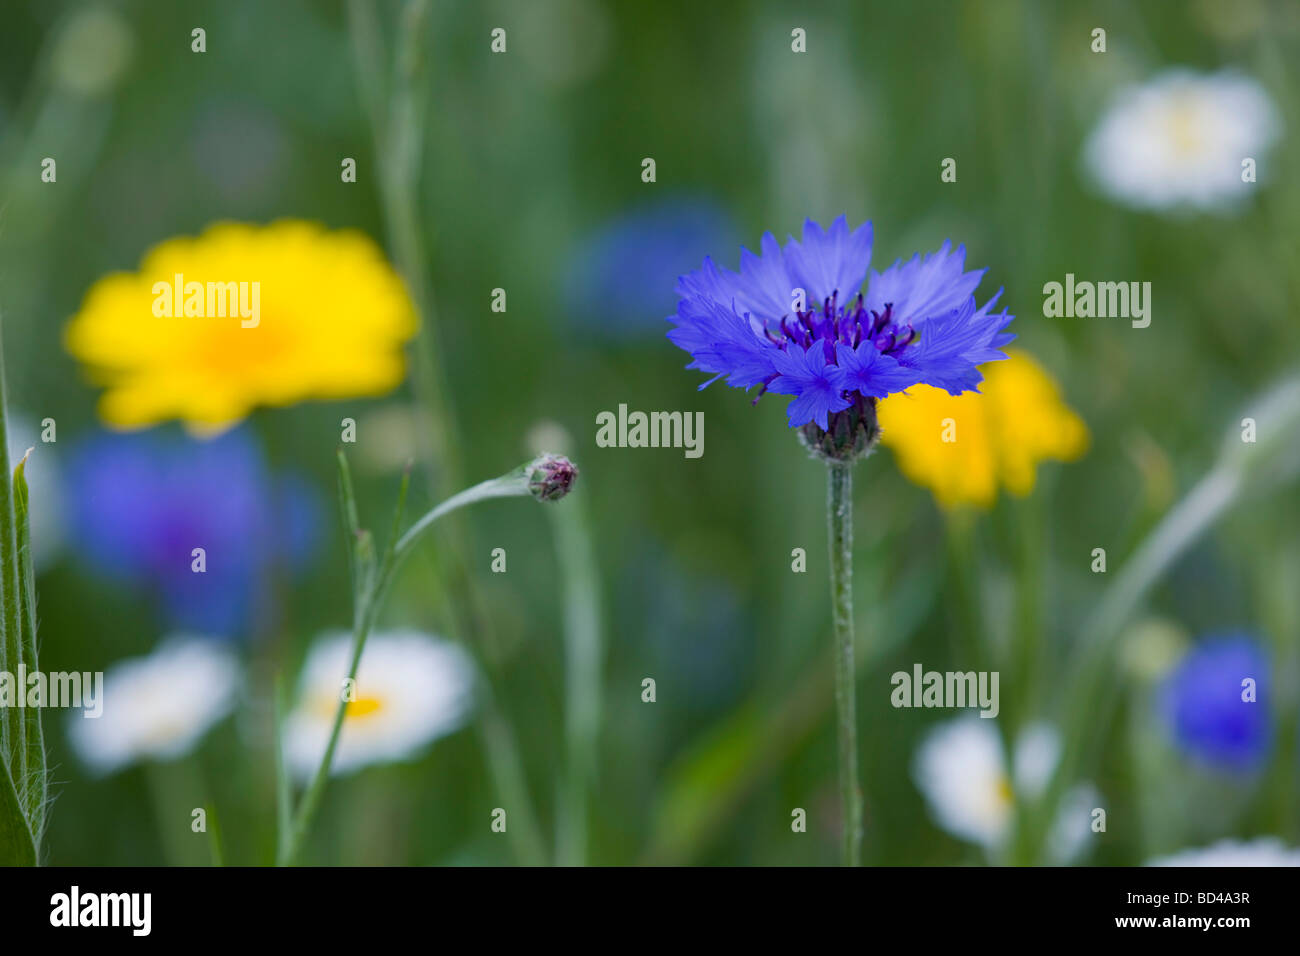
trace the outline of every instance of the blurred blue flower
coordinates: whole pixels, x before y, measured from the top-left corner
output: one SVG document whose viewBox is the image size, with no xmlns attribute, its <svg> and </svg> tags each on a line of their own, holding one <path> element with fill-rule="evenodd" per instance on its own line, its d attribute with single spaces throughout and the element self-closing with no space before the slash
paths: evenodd
<svg viewBox="0 0 1300 956">
<path fill-rule="evenodd" d="M 1175 743 L 1190 756 L 1214 768 L 1234 770 L 1255 769 L 1267 756 L 1271 743 L 1268 695 L 1269 663 L 1260 645 L 1244 633 L 1210 637 L 1193 648 L 1167 677 L 1160 691 L 1161 707 Z M 1243 700 L 1245 678 L 1254 680 L 1254 701 Z"/>
<path fill-rule="evenodd" d="M 320 502 L 312 487 L 296 476 L 274 477 L 268 471 L 259 447 L 246 429 L 236 429 L 206 442 L 156 431 L 126 435 L 98 434 L 82 442 L 71 458 L 68 480 L 71 496 L 70 520 L 81 557 L 96 573 L 132 588 L 146 588 L 157 593 L 169 627 L 229 636 L 246 636 L 257 619 L 268 612 L 269 586 L 277 567 L 300 568 L 311 554 L 320 523 Z M 206 571 L 198 574 L 192 568 L 194 548 L 204 548 Z"/>
<path fill-rule="evenodd" d="M 709 249 L 734 241 L 735 229 L 730 217 L 716 204 L 704 198 L 675 197 L 638 209 L 612 220 L 580 242 L 571 259 L 565 282 L 566 313 L 587 331 L 606 336 L 628 338 L 661 334 L 661 317 L 673 308 L 674 298 L 661 276 L 681 274 L 700 261 Z"/>
<path fill-rule="evenodd" d="M 802 242 L 791 237 L 783 248 L 769 231 L 762 238 L 760 257 L 742 248 L 739 274 L 720 268 L 706 257 L 701 268 L 680 277 L 677 287 L 679 302 L 668 339 L 693 356 L 688 366 L 714 375 L 702 388 L 724 376 L 730 386 L 796 396 L 787 409 L 791 428 L 813 423 L 826 431 L 830 415 L 853 407 L 858 415 L 869 402 L 924 382 L 956 395 L 976 388 L 983 377 L 977 365 L 1007 357 L 999 350 L 1015 337 L 1002 331 L 1014 319 L 1007 311 L 993 312 L 1002 290 L 978 307 L 974 293 L 986 270 L 964 271 L 965 249 L 946 242 L 938 251 L 894 264 L 883 273 L 872 272 L 865 293 L 859 291 L 868 276 L 873 240 L 871 222 L 850 230 L 842 215 L 825 230 L 813 220 L 805 221 Z"/>
<path fill-rule="evenodd" d="M 650 667 L 647 673 L 668 675 L 662 682 L 681 689 L 674 697 L 677 707 L 697 721 L 719 717 L 738 705 L 755 670 L 757 628 L 747 606 L 733 586 L 724 579 L 686 569 L 658 544 L 647 540 L 635 549 L 617 585 L 617 605 L 627 621 L 640 623 L 622 628 L 622 637 L 635 645 Z"/>
</svg>

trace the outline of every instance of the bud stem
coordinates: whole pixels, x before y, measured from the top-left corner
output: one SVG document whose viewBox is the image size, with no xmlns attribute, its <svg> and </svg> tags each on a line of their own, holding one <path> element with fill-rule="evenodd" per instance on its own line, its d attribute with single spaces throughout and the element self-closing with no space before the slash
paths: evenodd
<svg viewBox="0 0 1300 956">
<path fill-rule="evenodd" d="M 477 502 L 502 497 L 525 496 L 529 494 L 526 466 L 521 466 L 501 476 L 481 482 L 452 496 L 422 516 L 398 539 L 394 549 L 395 564 L 409 553 L 420 536 L 440 518 L 453 511 Z"/>
<path fill-rule="evenodd" d="M 404 476 L 387 548 L 376 564 L 369 534 L 356 528 L 357 512 L 354 493 L 346 459 L 340 452 L 339 463 L 341 504 L 345 522 L 354 533 L 354 611 L 353 644 L 348 677 L 355 681 L 366 641 L 376 621 L 398 566 L 423 534 L 440 518 L 470 504 L 495 498 L 533 495 L 532 477 L 540 462 L 551 462 L 552 458 L 534 459 L 498 477 L 479 483 L 452 496 L 422 516 L 401 537 L 397 535 L 409 483 L 409 473 Z M 316 813 L 326 785 L 346 714 L 347 702 L 341 698 L 337 706 L 326 750 L 287 832 L 280 835 L 278 862 L 282 865 L 294 865 Z M 290 817 L 283 807 L 280 812 L 282 823 Z"/>
</svg>

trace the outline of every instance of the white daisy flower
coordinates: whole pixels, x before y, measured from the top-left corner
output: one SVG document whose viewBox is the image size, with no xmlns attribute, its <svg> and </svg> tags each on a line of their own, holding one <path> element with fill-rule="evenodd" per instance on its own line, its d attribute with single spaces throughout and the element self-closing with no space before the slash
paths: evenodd
<svg viewBox="0 0 1300 956">
<path fill-rule="evenodd" d="M 914 760 L 913 776 L 939 826 L 953 835 L 979 845 L 992 855 L 1002 848 L 1011 835 L 1016 794 L 1034 799 L 1042 794 L 1060 758 L 1061 740 L 1056 730 L 1045 724 L 1032 724 L 1023 729 L 1014 748 L 1012 773 L 1008 771 L 999 733 L 992 718 L 960 717 L 934 727 L 920 745 Z M 1091 831 L 1090 811 L 1096 804 L 1097 793 L 1088 785 L 1081 785 L 1068 793 L 1050 837 L 1049 852 L 1055 862 L 1067 862 L 1079 856 Z"/>
<path fill-rule="evenodd" d="M 285 762 L 293 774 L 304 781 L 312 778 L 324 756 L 338 703 L 347 694 L 348 707 L 332 765 L 332 774 L 342 774 L 369 764 L 398 761 L 412 757 L 437 738 L 451 733 L 466 721 L 473 700 L 474 666 L 466 653 L 453 644 L 411 630 L 371 634 L 367 641 L 354 686 L 344 685 L 351 661 L 352 635 L 335 631 L 318 639 L 305 662 L 300 680 L 296 709 L 286 718 L 284 745 Z"/>
<path fill-rule="evenodd" d="M 957 719 L 938 725 L 927 736 L 915 756 L 913 776 L 939 826 L 957 837 L 994 849 L 1004 841 L 1010 820 L 1014 797 L 998 735 L 987 719 Z"/>
<path fill-rule="evenodd" d="M 241 672 L 232 654 L 214 640 L 188 636 L 170 638 L 151 655 L 118 662 L 105 673 L 102 691 L 102 714 L 97 718 L 83 716 L 83 711 L 74 711 L 69 720 L 69 739 L 82 761 L 95 773 L 108 773 L 143 759 L 171 760 L 189 753 L 211 726 L 224 717 L 233 708 Z"/>
<path fill-rule="evenodd" d="M 1222 210 L 1243 199 L 1255 186 L 1243 180 L 1243 160 L 1255 160 L 1257 176 L 1265 154 L 1279 135 L 1279 114 L 1267 92 L 1253 79 L 1232 73 L 1201 74 L 1177 68 L 1121 91 L 1084 144 L 1084 162 L 1101 190 L 1121 202 L 1140 209 L 1161 210 L 1182 207 L 1203 210 Z"/>
<path fill-rule="evenodd" d="M 1148 866 L 1191 867 L 1234 867 L 1243 866 L 1266 867 L 1291 867 L 1300 866 L 1300 849 L 1288 848 L 1283 841 L 1275 837 L 1262 837 L 1249 842 L 1225 839 L 1207 847 L 1180 851 L 1174 854 L 1149 861 Z"/>
</svg>

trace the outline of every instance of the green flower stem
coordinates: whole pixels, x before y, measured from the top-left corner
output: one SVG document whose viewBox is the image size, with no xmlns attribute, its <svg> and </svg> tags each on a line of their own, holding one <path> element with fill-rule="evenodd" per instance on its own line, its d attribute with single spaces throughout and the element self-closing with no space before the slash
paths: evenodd
<svg viewBox="0 0 1300 956">
<path fill-rule="evenodd" d="M 1079 766 L 1089 763 L 1102 740 L 1118 695 L 1118 684 L 1111 666 L 1112 655 L 1127 620 L 1162 573 L 1241 496 L 1241 474 L 1216 466 L 1164 518 L 1126 564 L 1084 624 L 1074 661 L 1068 670 L 1071 676 L 1063 711 L 1069 720 L 1063 753 L 1043 800 L 1025 808 L 1021 832 L 1031 840 L 1030 847 L 1017 847 L 1019 858 L 1040 859 L 1056 806 L 1076 777 Z"/>
<path fill-rule="evenodd" d="M 205 806 L 206 820 L 211 858 L 211 866 L 220 868 L 225 866 L 225 857 L 220 825 L 215 803 L 209 801 Z"/>
<path fill-rule="evenodd" d="M 412 345 L 412 382 L 416 397 L 428 416 L 417 432 L 422 458 L 427 464 L 431 494 L 435 500 L 446 497 L 463 484 L 455 418 L 444 374 L 435 292 L 427 270 L 428 258 L 420 222 L 419 184 L 427 109 L 426 41 L 430 33 L 428 0 L 410 0 L 403 9 L 395 65 L 389 71 L 377 6 L 367 0 L 349 0 L 348 19 L 356 71 L 373 138 L 373 147 L 380 175 L 376 178 L 392 257 L 408 289 L 420 320 L 418 334 Z M 478 636 L 490 659 L 495 650 L 487 617 L 463 558 L 467 551 L 464 529 L 454 520 L 443 531 L 449 547 L 435 557 L 430 590 L 434 600 L 449 607 L 457 634 Z"/>
<path fill-rule="evenodd" d="M 358 80 L 371 127 L 375 156 L 382 169 L 377 181 L 393 257 L 407 285 L 421 320 L 419 334 L 414 346 L 414 386 L 431 419 L 429 428 L 421 433 L 429 442 L 425 457 L 436 470 L 435 493 L 445 497 L 459 482 L 460 463 L 454 423 L 440 359 L 441 349 L 435 295 L 426 271 L 427 256 L 419 219 L 419 177 L 423 153 L 427 87 L 425 46 L 430 8 L 428 0 L 411 0 L 403 11 L 396 62 L 389 78 L 376 5 L 368 0 L 348 0 L 348 19 Z"/>
<path fill-rule="evenodd" d="M 372 133 L 376 161 L 382 168 L 378 183 L 390 247 L 399 272 L 403 275 L 420 316 L 420 331 L 413 345 L 413 384 L 418 400 L 429 415 L 428 427 L 420 429 L 434 497 L 444 497 L 461 484 L 461 466 L 455 419 L 440 358 L 442 354 L 434 288 L 427 271 L 427 253 L 420 223 L 419 185 L 428 90 L 426 42 L 431 33 L 429 0 L 410 0 L 404 8 L 395 66 L 389 75 L 377 8 L 370 0 L 349 0 L 347 11 L 357 75 Z M 458 634 L 477 636 L 490 680 L 499 652 L 483 601 L 465 565 L 465 533 L 454 518 L 443 531 L 450 546 L 434 560 L 446 563 L 445 573 L 431 574 L 431 592 L 448 604 Z M 496 787 L 515 808 L 514 819 L 535 820 L 527 790 L 514 787 L 524 779 L 519 749 L 508 721 L 494 718 L 496 704 L 487 702 L 479 731 Z M 514 826 L 509 830 L 521 859 L 535 861 L 534 846 L 541 846 L 540 834 L 526 837 Z"/>
<path fill-rule="evenodd" d="M 0 340 L 0 641 L 4 645 L 0 663 L 6 672 L 15 673 L 23 660 L 23 646 L 20 611 L 22 600 L 17 550 L 18 532 L 8 447 L 3 360 L 3 344 Z M 26 731 L 21 709 L 0 707 L 0 758 L 11 775 L 21 805 L 26 808 Z"/>
<path fill-rule="evenodd" d="M 760 783 L 775 774 L 823 725 L 833 697 L 833 650 L 829 632 L 820 651 L 790 683 L 789 691 L 774 704 L 767 689 L 760 690 L 707 731 L 668 768 L 657 802 L 653 834 L 641 862 L 647 865 L 662 866 L 689 863 L 712 845 L 713 836 L 734 818 L 735 809 Z M 940 587 L 940 580 L 926 564 L 923 570 L 907 571 L 886 590 L 880 581 L 874 582 L 872 598 L 858 613 L 872 639 L 854 659 L 860 677 L 898 651 L 921 626 Z"/>
<path fill-rule="evenodd" d="M 529 491 L 528 467 L 527 463 L 499 477 L 487 480 L 452 496 L 421 517 L 396 543 L 394 550 L 394 566 L 408 555 L 417 541 L 433 523 L 455 510 L 482 501 L 504 497 L 527 496 Z"/>
<path fill-rule="evenodd" d="M 14 468 L 15 529 L 17 534 L 17 559 L 21 600 L 21 632 L 20 651 L 29 674 L 39 670 L 36 642 L 36 604 L 35 575 L 30 541 L 29 492 L 25 474 L 27 457 Z M 48 807 L 48 764 L 42 724 L 42 707 L 24 708 L 20 715 L 25 760 L 23 765 L 26 785 L 26 810 L 38 858 L 45 825 L 45 817 Z"/>
<path fill-rule="evenodd" d="M 274 750 L 277 817 L 277 839 L 276 858 L 279 863 L 288 857 L 289 841 L 292 830 L 292 817 L 293 809 L 291 785 L 283 751 L 283 730 L 287 708 L 284 684 L 281 675 L 277 674 L 274 680 Z"/>
<path fill-rule="evenodd" d="M 491 696 L 483 705 L 483 712 L 478 724 L 478 732 L 487 757 L 492 778 L 506 805 L 512 807 L 508 832 L 511 836 L 513 848 L 520 864 L 531 868 L 546 865 L 546 849 L 542 836 L 542 831 L 529 795 L 523 764 L 509 724 Z"/>
<path fill-rule="evenodd" d="M 420 320 L 418 336 L 412 345 L 414 392 L 428 419 L 417 431 L 430 478 L 430 492 L 435 500 L 449 496 L 462 485 L 458 438 L 454 414 L 440 357 L 442 353 L 435 292 L 427 270 L 428 257 L 420 221 L 419 184 L 427 109 L 426 41 L 430 33 L 428 0 L 410 0 L 403 9 L 395 64 L 389 72 L 376 5 L 366 0 L 349 0 L 348 18 L 357 75 L 372 132 L 374 153 L 382 174 L 376 178 L 392 255 L 410 293 Z M 476 634 L 484 646 L 486 660 L 491 660 L 496 651 L 488 619 L 463 557 L 468 552 L 464 529 L 454 520 L 443 530 L 450 547 L 436 556 L 430 589 L 435 599 L 448 605 L 458 634 Z"/>
<path fill-rule="evenodd" d="M 192 830 L 192 809 L 211 806 L 202 796 L 206 790 L 201 769 L 194 753 L 173 760 L 148 762 L 142 767 L 150 795 L 159 840 L 166 866 L 199 866 L 210 860 L 213 822 L 210 813 L 206 822 L 210 832 L 205 836 Z"/>
<path fill-rule="evenodd" d="M 28 490 L 24 474 L 25 458 L 12 473 L 8 450 L 3 344 L 0 340 L 0 669 L 13 674 L 22 666 L 31 674 L 39 669 L 35 637 L 35 593 L 28 527 Z M 40 708 L 4 707 L 0 709 L 0 865 L 38 865 L 48 801 L 47 772 Z"/>
<path fill-rule="evenodd" d="M 859 866 L 862 831 L 862 795 L 859 783 L 856 722 L 853 607 L 852 602 L 852 551 L 853 535 L 851 462 L 827 461 L 827 510 L 833 631 L 833 643 L 839 774 L 843 828 L 842 863 L 847 866 Z"/>
<path fill-rule="evenodd" d="M 1003 711 L 1006 715 L 1003 722 L 1010 736 L 1022 729 L 1030 714 L 1035 713 L 1039 702 L 1039 672 L 1043 642 L 1044 569 L 1046 565 L 1046 541 L 1041 503 L 1037 495 L 1013 504 L 1013 532 L 1015 536 L 1015 624 L 1010 678 L 1005 685 L 1020 689 Z"/>
<path fill-rule="evenodd" d="M 439 519 L 470 504 L 495 498 L 530 495 L 529 480 L 531 461 L 499 477 L 485 481 L 451 497 L 421 517 L 401 537 L 397 535 L 409 485 L 409 471 L 403 480 L 387 548 L 376 564 L 371 536 L 358 528 L 356 502 L 346 458 L 339 452 L 340 495 L 345 524 L 353 538 L 354 619 L 353 645 L 348 674 L 349 683 L 355 681 L 366 642 L 381 609 L 397 569 L 419 540 Z M 294 865 L 319 807 L 330 773 L 346 713 L 347 701 L 341 696 L 336 708 L 326 750 L 294 816 L 287 837 L 281 832 L 278 857 L 279 865 Z"/>
<path fill-rule="evenodd" d="M 1011 534 L 1014 539 L 1014 610 L 1012 636 L 1005 656 L 987 658 L 1002 661 L 1002 687 L 1017 688 L 1016 694 L 1002 696 L 1000 719 L 996 721 L 1006 767 L 1014 768 L 1015 743 L 1027 722 L 1038 711 L 1043 621 L 1043 568 L 1047 560 L 1039 494 L 1011 504 Z M 1020 834 L 1032 827 L 1037 810 L 1033 801 L 1013 792 L 1014 833 Z M 1008 841 L 1000 850 L 995 862 L 1001 865 L 1029 865 L 1034 860 L 1026 855 L 1025 845 L 1017 836 Z M 972 554 L 971 572 L 978 567 Z M 983 664 L 976 664 L 977 670 L 989 669 Z"/>
<path fill-rule="evenodd" d="M 294 865 L 318 809 L 329 775 L 346 711 L 347 701 L 340 696 L 325 754 L 298 808 L 280 861 L 280 865 Z M 353 651 L 348 673 L 349 680 L 355 681 L 362 652 L 370 630 L 372 618 L 368 605 L 362 609 L 361 616 L 362 624 L 355 629 L 353 639 Z"/>
<path fill-rule="evenodd" d="M 546 861 L 546 851 L 528 787 L 522 760 L 513 730 L 490 693 L 483 702 L 477 730 L 487 757 L 489 772 L 504 801 L 513 808 L 511 817 L 513 824 L 508 831 L 518 860 L 526 866 L 542 866 Z M 422 517 L 396 544 L 393 570 L 409 554 L 419 537 L 438 519 L 470 504 L 495 498 L 529 495 L 529 462 L 506 474 L 481 483 L 455 495 Z M 465 588 L 472 587 L 466 579 Z"/>
<path fill-rule="evenodd" d="M 1258 443 L 1243 443 L 1236 422 L 1230 427 L 1217 463 L 1165 516 L 1126 563 L 1082 627 L 1070 671 L 1071 678 L 1063 710 L 1069 720 L 1062 757 L 1042 799 L 1031 809 L 1022 831 L 1017 834 L 1021 854 L 1040 859 L 1056 807 L 1082 766 L 1089 765 L 1102 741 L 1119 691 L 1110 663 L 1126 622 L 1161 576 L 1198 539 L 1238 502 L 1292 482 L 1300 471 L 1300 375 L 1292 375 L 1258 397 L 1246 414 L 1257 422 Z"/>
<path fill-rule="evenodd" d="M 509 832 L 519 861 L 526 866 L 542 866 L 546 861 L 546 851 L 528 788 L 523 764 L 513 731 L 490 692 L 483 702 L 478 732 L 488 760 L 489 771 L 504 801 L 513 808 Z M 392 574 L 412 550 L 419 539 L 435 521 L 465 506 L 496 498 L 526 496 L 530 494 L 529 481 L 530 463 L 526 463 L 502 476 L 482 482 L 453 496 L 423 516 L 396 542 L 392 564 L 382 585 L 381 596 L 386 590 Z"/>
<path fill-rule="evenodd" d="M 561 782 L 560 808 L 557 818 L 557 863 L 567 866 L 581 866 L 587 862 L 588 836 L 587 824 L 588 795 L 595 777 L 601 702 L 600 674 L 602 654 L 599 595 L 595 561 L 584 500 L 579 495 L 568 508 L 546 510 L 551 519 L 564 594 L 566 771 Z"/>
<path fill-rule="evenodd" d="M 945 514 L 945 536 L 947 548 L 948 566 L 954 597 L 954 631 L 956 635 L 952 649 L 954 655 L 967 658 L 967 668 L 979 670 L 983 668 L 987 655 L 986 629 L 984 625 L 984 613 L 979 575 L 979 563 L 976 548 L 976 514 L 966 507 Z"/>
</svg>

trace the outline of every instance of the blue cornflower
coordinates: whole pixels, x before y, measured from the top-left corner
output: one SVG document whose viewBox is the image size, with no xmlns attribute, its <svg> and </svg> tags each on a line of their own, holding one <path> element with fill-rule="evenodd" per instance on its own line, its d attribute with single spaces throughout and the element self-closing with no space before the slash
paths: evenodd
<svg viewBox="0 0 1300 956">
<path fill-rule="evenodd" d="M 299 477 L 270 475 L 258 445 L 246 429 L 234 429 L 206 442 L 168 433 L 97 434 L 82 442 L 71 457 L 68 477 L 72 501 L 70 520 L 80 554 L 93 571 L 129 587 L 149 590 L 158 596 L 167 626 L 230 637 L 246 635 L 269 610 L 270 586 L 276 568 L 302 566 L 314 547 L 321 509 L 316 491 Z M 192 566 L 194 548 L 204 548 L 205 572 L 196 574 Z"/>
<path fill-rule="evenodd" d="M 873 236 L 870 222 L 851 231 L 842 215 L 825 231 L 812 219 L 805 222 L 802 242 L 791 237 L 783 248 L 769 232 L 762 237 L 760 257 L 742 248 L 739 274 L 718 267 L 707 257 L 701 268 L 678 279 L 679 303 L 668 338 L 694 357 L 688 367 L 714 374 L 701 388 L 724 376 L 730 386 L 796 396 L 787 409 L 790 427 L 815 425 L 824 432 L 838 431 L 834 419 L 841 411 L 870 422 L 868 438 L 874 439 L 874 401 L 922 382 L 956 394 L 975 389 L 982 378 L 977 365 L 1007 357 L 999 350 L 1015 337 L 1003 331 L 1014 316 L 993 310 L 1002 290 L 978 308 L 973 294 L 986 270 L 964 271 L 965 249 L 946 242 L 938 251 L 895 264 L 883 273 L 872 272 L 865 292 L 859 291 L 868 272 Z"/>
<path fill-rule="evenodd" d="M 1232 770 L 1253 769 L 1267 757 L 1271 744 L 1268 691 L 1269 663 L 1261 647 L 1247 635 L 1234 634 L 1207 638 L 1189 652 L 1164 681 L 1160 695 L 1161 708 L 1176 744 L 1187 754 L 1213 767 Z M 1243 700 L 1245 678 L 1255 681 L 1254 700 Z"/>
<path fill-rule="evenodd" d="M 637 208 L 607 222 L 579 242 L 571 256 L 564 282 L 565 315 L 586 332 L 607 339 L 627 339 L 656 333 L 660 326 L 651 318 L 673 308 L 673 291 L 662 282 L 663 275 L 686 272 L 721 242 L 731 242 L 736 233 L 730 217 L 719 205 L 703 197 L 676 196 Z"/>
</svg>

